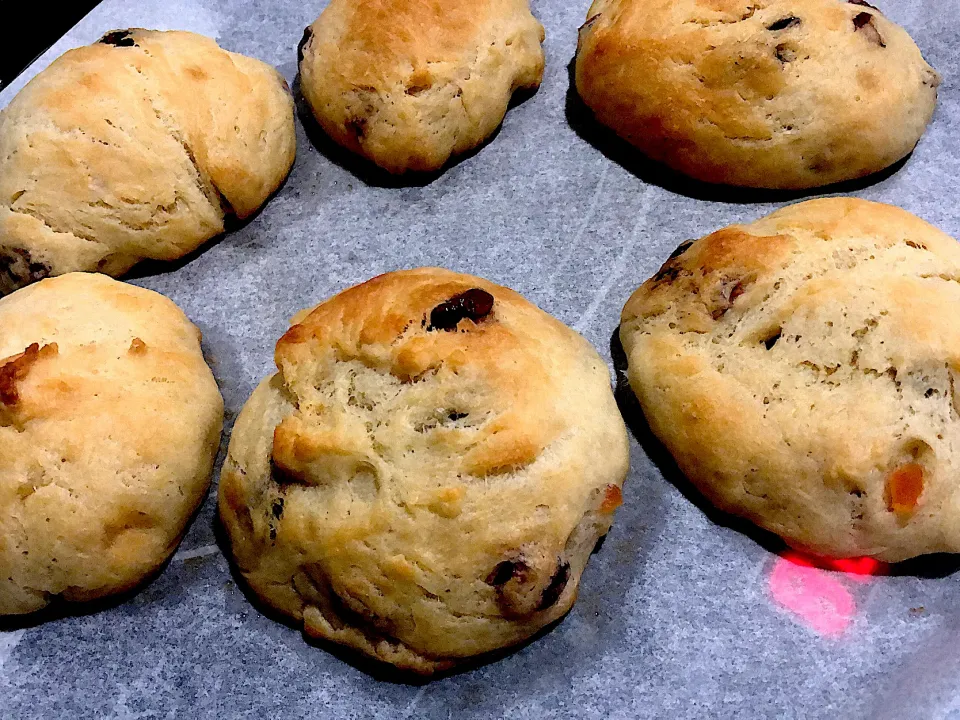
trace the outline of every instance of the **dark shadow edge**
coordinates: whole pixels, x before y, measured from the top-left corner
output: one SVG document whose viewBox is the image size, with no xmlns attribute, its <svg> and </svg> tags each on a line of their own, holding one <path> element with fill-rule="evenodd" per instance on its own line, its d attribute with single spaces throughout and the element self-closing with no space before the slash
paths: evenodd
<svg viewBox="0 0 960 720">
<path fill-rule="evenodd" d="M 254 212 L 244 218 L 239 218 L 231 211 L 225 214 L 223 231 L 202 242 L 198 247 L 178 258 L 171 260 L 144 259 L 137 263 L 126 273 L 119 278 L 125 281 L 139 280 L 174 272 L 191 263 L 205 253 L 225 240 L 227 236 L 236 234 L 258 219 L 267 206 L 284 190 L 293 171 L 293 164 L 276 189 L 266 198 Z"/>
</svg>

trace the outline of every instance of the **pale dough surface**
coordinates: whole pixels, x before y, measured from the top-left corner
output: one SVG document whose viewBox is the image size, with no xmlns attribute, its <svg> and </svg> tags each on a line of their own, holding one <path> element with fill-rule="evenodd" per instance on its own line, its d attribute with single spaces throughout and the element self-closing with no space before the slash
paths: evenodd
<svg viewBox="0 0 960 720">
<path fill-rule="evenodd" d="M 237 419 L 220 485 L 220 509 L 236 562 L 253 590 L 268 604 L 303 623 L 306 633 L 340 643 L 402 668 L 428 674 L 475 655 L 516 644 L 563 615 L 574 602 L 581 574 L 597 541 L 610 528 L 628 466 L 627 433 L 612 394 L 608 369 L 589 342 L 515 293 L 477 277 L 429 268 L 389 273 L 345 291 L 298 318 L 276 347 L 277 374 L 262 381 Z M 464 292 L 493 300 L 487 308 L 462 298 Z"/>
<path fill-rule="evenodd" d="M 934 112 L 940 76 L 925 62 L 911 36 L 867 3 L 836 0 L 595 0 L 581 29 L 576 61 L 576 88 L 598 119 L 651 157 L 693 177 L 707 182 L 764 188 L 795 189 L 814 187 L 860 177 L 882 170 L 912 152 Z"/>
<path fill-rule="evenodd" d="M 748 225 L 733 225 L 680 248 L 658 273 L 635 292 L 623 310 L 620 335 L 629 360 L 629 378 L 651 427 L 689 478 L 720 508 L 746 517 L 804 549 L 828 556 L 871 556 L 891 562 L 938 551 L 960 552 L 960 396 L 956 381 L 960 372 L 960 249 L 956 241 L 903 209 L 852 198 L 835 198 L 798 203 Z"/>
<path fill-rule="evenodd" d="M 25 613 L 41 609 L 54 600 L 83 601 L 131 589 L 157 569 L 173 551 L 209 485 L 223 419 L 223 404 L 215 380 L 201 353 L 199 331 L 170 300 L 158 294 L 96 274 L 74 273 L 37 282 L 0 300 L 0 498 L 0 614 Z"/>
<path fill-rule="evenodd" d="M 118 277 L 143 259 L 173 260 L 184 256 L 223 231 L 225 218 L 231 214 L 243 219 L 256 211 L 287 176 L 295 155 L 293 102 L 285 81 L 275 69 L 255 59 L 220 49 L 212 39 L 188 32 L 133 29 L 108 33 L 98 43 L 70 50 L 30 81 L 0 114 L 0 295 L 44 277 L 75 271 L 96 271 Z"/>
<path fill-rule="evenodd" d="M 332 0 L 314 24 L 307 28 L 301 48 L 301 89 L 320 125 L 335 141 L 394 173 L 438 170 L 452 157 L 479 145 L 499 127 L 515 90 L 538 88 L 544 71 L 543 28 L 530 12 L 527 0 Z"/>
</svg>

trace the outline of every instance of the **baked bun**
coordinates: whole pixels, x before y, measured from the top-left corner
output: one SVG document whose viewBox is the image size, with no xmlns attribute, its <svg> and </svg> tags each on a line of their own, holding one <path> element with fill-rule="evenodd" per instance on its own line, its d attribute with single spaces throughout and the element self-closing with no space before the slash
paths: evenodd
<svg viewBox="0 0 960 720">
<path fill-rule="evenodd" d="M 612 394 L 607 366 L 583 338 L 512 291 L 479 278 L 436 268 L 389 273 L 352 288 L 301 315 L 276 346 L 278 373 L 260 383 L 237 420 L 220 484 L 220 511 L 240 571 L 261 600 L 299 622 L 309 635 L 339 643 L 403 669 L 429 674 L 476 655 L 519 643 L 569 611 L 591 551 L 610 527 L 628 465 L 627 435 Z"/>
<path fill-rule="evenodd" d="M 320 125 L 333 140 L 393 173 L 439 170 L 450 158 L 480 145 L 502 122 L 515 89 L 539 87 L 544 67 L 543 28 L 531 13 L 526 0 L 332 0 L 317 20 L 306 29 L 300 51 L 301 90 Z"/>
<path fill-rule="evenodd" d="M 260 61 L 222 50 L 209 38 L 186 32 L 158 32 L 134 29 L 108 33 L 97 43 L 69 51 L 30 81 L 0 114 L 0 295 L 43 277 L 75 271 L 96 271 L 118 277 L 142 259 L 173 260 L 184 256 L 224 230 L 225 216 L 247 217 L 258 209 L 287 176 L 295 155 L 293 104 L 286 83 L 276 70 Z"/>
<path fill-rule="evenodd" d="M 912 152 L 933 114 L 940 77 L 924 60 L 910 36 L 867 2 L 831 0 L 596 0 L 581 31 L 576 61 L 576 87 L 599 121 L 654 159 L 701 181 L 759 188 L 805 189 L 862 177 L 888 167 Z"/>
<path fill-rule="evenodd" d="M 94 274 L 76 273 L 45 280 L 0 299 L 0 505 L 0 615 L 38 611 L 55 600 L 84 601 L 132 589 L 157 570 L 173 552 L 208 487 L 223 421 L 223 405 L 217 386 L 200 350 L 199 331 L 170 300 L 156 293 Z"/>
<path fill-rule="evenodd" d="M 956 241 L 902 209 L 851 198 L 834 198 L 793 205 L 749 225 L 735 225 L 681 246 L 670 260 L 630 298 L 623 311 L 620 334 L 629 362 L 629 378 L 651 427 L 692 482 L 721 509 L 744 516 L 802 549 L 831 557 L 868 556 L 892 562 L 927 553 L 960 551 L 960 323 L 960 249 Z"/>
</svg>

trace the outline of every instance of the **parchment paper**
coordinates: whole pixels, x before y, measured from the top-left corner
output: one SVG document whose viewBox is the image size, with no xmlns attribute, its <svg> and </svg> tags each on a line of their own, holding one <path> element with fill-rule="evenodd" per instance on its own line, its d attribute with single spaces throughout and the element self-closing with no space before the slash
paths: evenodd
<svg viewBox="0 0 960 720">
<path fill-rule="evenodd" d="M 617 394 L 632 431 L 632 467 L 613 531 L 585 573 L 579 600 L 570 614 L 549 632 L 500 660 L 427 684 L 403 683 L 306 642 L 299 631 L 261 614 L 240 591 L 214 535 L 215 485 L 173 560 L 156 580 L 132 597 L 92 613 L 0 632 L 0 715 L 7 718 L 241 718 L 694 718 L 937 718 L 960 717 L 960 573 L 951 557 L 931 558 L 874 577 L 808 568 L 781 557 L 779 541 L 711 511 L 685 483 L 648 433 L 622 380 Z M 296 311 L 383 271 L 429 264 L 475 273 L 514 288 L 585 335 L 612 364 L 623 365 L 614 336 L 622 303 L 680 241 L 768 213 L 792 197 L 705 188 L 657 170 L 600 131 L 570 93 L 568 68 L 588 1 L 533 0 L 533 10 L 546 27 L 547 70 L 541 91 L 513 108 L 493 141 L 440 175 L 407 185 L 394 183 L 331 147 L 311 124 L 298 119 L 298 158 L 289 180 L 259 215 L 177 266 L 157 266 L 136 272 L 132 281 L 171 296 L 198 325 L 227 405 L 227 429 L 259 379 L 272 371 L 272 347 Z M 913 156 L 893 173 L 841 190 L 902 206 L 960 237 L 957 185 L 960 175 L 959 0 L 878 0 L 886 14 L 907 28 L 944 79 L 935 119 Z M 106 0 L 0 96 L 0 107 L 33 75 L 68 48 L 93 41 L 106 30 L 131 26 L 192 30 L 216 37 L 222 46 L 275 64 L 293 84 L 300 33 L 322 10 L 322 0 Z"/>
</svg>

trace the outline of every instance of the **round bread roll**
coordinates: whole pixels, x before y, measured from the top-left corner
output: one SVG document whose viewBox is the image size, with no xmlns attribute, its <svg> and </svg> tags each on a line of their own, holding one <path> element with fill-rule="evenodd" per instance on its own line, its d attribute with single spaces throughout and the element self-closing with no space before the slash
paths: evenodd
<svg viewBox="0 0 960 720">
<path fill-rule="evenodd" d="M 306 29 L 300 49 L 301 89 L 320 125 L 333 140 L 392 173 L 439 170 L 451 157 L 480 145 L 502 122 L 515 89 L 539 87 L 544 70 L 543 28 L 530 12 L 527 0 L 332 0 L 317 20 Z"/>
<path fill-rule="evenodd" d="M 350 289 L 300 315 L 275 348 L 278 373 L 260 383 L 237 420 L 220 484 L 220 510 L 240 571 L 263 601 L 300 622 L 309 635 L 339 643 L 406 670 L 429 674 L 476 655 L 518 643 L 568 612 L 590 553 L 610 527 L 628 465 L 627 435 L 612 394 L 607 366 L 583 338 L 512 291 L 479 278 L 436 268 L 389 273 Z"/>
<path fill-rule="evenodd" d="M 84 601 L 132 589 L 159 568 L 175 548 L 208 487 L 223 420 L 223 405 L 216 383 L 201 354 L 198 330 L 171 301 L 156 293 L 94 274 L 76 273 L 42 281 L 0 300 L 0 505 L 0 614 L 20 614 L 40 610 L 55 600 Z"/>
<path fill-rule="evenodd" d="M 27 84 L 0 115 L 0 295 L 44 277 L 75 271 L 97 271 L 118 277 L 142 259 L 173 260 L 184 256 L 223 231 L 226 214 L 244 218 L 256 211 L 287 176 L 295 155 L 293 104 L 286 82 L 274 69 L 257 60 L 224 51 L 209 38 L 185 32 L 158 32 L 135 29 L 108 33 L 98 43 L 67 52 Z"/>
<path fill-rule="evenodd" d="M 960 551 L 960 328 L 953 313 L 960 312 L 960 247 L 953 239 L 902 209 L 851 198 L 834 198 L 795 204 L 749 225 L 735 225 L 679 247 L 670 260 L 630 298 L 623 311 L 620 334 L 629 362 L 629 378 L 651 427 L 692 482 L 722 510 L 744 516 L 802 549 L 831 557 L 870 556 L 892 562 L 927 553 Z"/>
<path fill-rule="evenodd" d="M 924 60 L 910 36 L 864 0 L 770 0 L 760 3 L 749 0 L 595 0 L 581 29 L 576 62 L 576 89 L 599 120 L 652 158 L 705 182 L 774 189 L 805 189 L 865 176 L 888 167 L 911 152 L 932 116 L 940 77 Z"/>
</svg>

